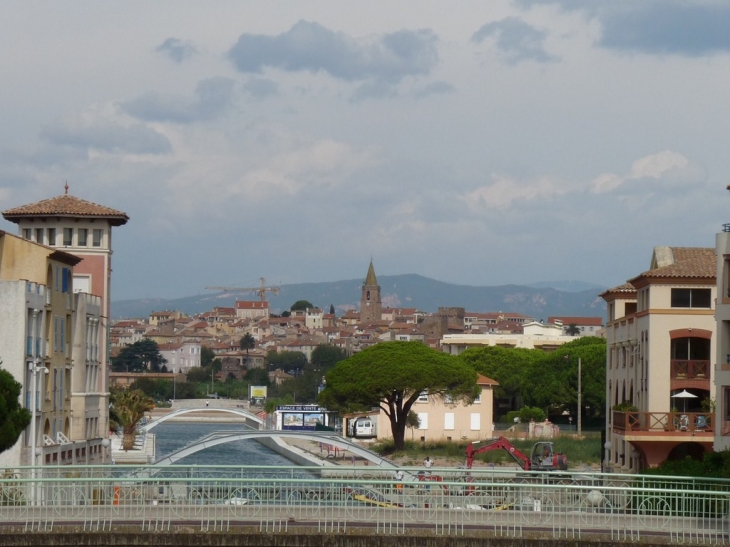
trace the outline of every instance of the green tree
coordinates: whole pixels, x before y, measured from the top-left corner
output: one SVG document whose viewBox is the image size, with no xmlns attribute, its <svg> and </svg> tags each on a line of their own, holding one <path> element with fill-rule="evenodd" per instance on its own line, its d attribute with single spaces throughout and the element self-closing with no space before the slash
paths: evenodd
<svg viewBox="0 0 730 547">
<path fill-rule="evenodd" d="M 522 394 L 526 404 L 556 411 L 567 410 L 574 415 L 577 409 L 578 387 L 578 358 L 581 362 L 581 386 L 582 412 L 586 416 L 586 406 L 590 409 L 587 416 L 597 417 L 605 414 L 605 390 L 606 344 L 605 339 L 596 337 L 581 337 L 549 353 L 540 352 L 539 357 L 526 372 L 531 381 L 524 384 Z"/>
<path fill-rule="evenodd" d="M 564 331 L 566 335 L 571 336 L 576 336 L 580 334 L 581 333 L 580 328 L 574 323 L 572 323 L 566 327 L 564 327 Z"/>
<path fill-rule="evenodd" d="M 367 410 L 378 405 L 389 418 L 396 451 L 403 450 L 408 413 L 421 393 L 426 392 L 431 396 L 440 397 L 448 395 L 454 400 L 471 401 L 477 396 L 479 389 L 476 383 L 477 375 L 473 368 L 459 358 L 432 349 L 420 342 L 404 342 L 398 341 L 381 343 L 370 347 L 337 364 L 326 376 L 326 386 L 319 397 L 320 404 L 343 412 Z"/>
<path fill-rule="evenodd" d="M 112 369 L 117 372 L 144 372 L 148 371 L 157 372 L 168 362 L 160 353 L 158 344 L 149 338 L 145 338 L 123 348 L 117 357 L 112 359 Z"/>
<path fill-rule="evenodd" d="M 303 311 L 309 308 L 314 308 L 315 306 L 310 302 L 306 300 L 298 300 L 292 305 L 290 309 L 292 312 L 295 311 Z"/>
<path fill-rule="evenodd" d="M 200 367 L 207 367 L 211 365 L 215 358 L 215 353 L 212 349 L 208 347 L 203 345 L 201 348 L 201 360 Z"/>
<path fill-rule="evenodd" d="M 246 366 L 248 366 L 249 354 L 249 350 L 254 349 L 256 344 L 255 338 L 249 333 L 245 333 L 241 338 L 239 342 L 239 348 L 246 352 Z"/>
<path fill-rule="evenodd" d="M 115 390 L 111 392 L 111 403 L 116 414 L 123 433 L 123 439 L 122 446 L 123 450 L 127 451 L 133 448 L 136 434 L 137 426 L 147 412 L 154 408 L 154 401 L 140 390 L 136 389 L 127 389 L 123 390 Z"/>
<path fill-rule="evenodd" d="M 31 418 L 31 413 L 26 409 L 21 406 L 19 398 L 22 391 L 22 385 L 16 381 L 12 374 L 4 369 L 0 369 L 0 453 L 14 446 L 24 429 L 30 424 Z"/>
<path fill-rule="evenodd" d="M 261 368 L 252 368 L 247 371 L 244 377 L 247 382 L 251 385 L 262 386 L 268 386 L 270 383 L 269 379 L 268 374 L 265 369 Z"/>
<path fill-rule="evenodd" d="M 266 361 L 269 369 L 273 369 L 292 370 L 292 369 L 301 370 L 307 362 L 305 354 L 301 352 L 291 351 L 287 351 L 277 352 L 277 350 L 270 350 L 266 356 Z"/>
<path fill-rule="evenodd" d="M 311 364 L 312 368 L 318 369 L 324 373 L 334 367 L 337 363 L 347 358 L 348 356 L 347 352 L 343 349 L 337 346 L 330 344 L 319 344 L 313 351 L 311 357 Z"/>
<path fill-rule="evenodd" d="M 508 402 L 510 409 L 518 406 L 524 389 L 531 381 L 529 374 L 532 364 L 543 354 L 542 350 L 533 350 L 521 348 L 505 348 L 497 346 L 486 346 L 488 347 L 470 348 L 461 353 L 460 357 L 474 368 L 478 373 L 495 380 L 500 384 L 494 388 L 495 399 Z"/>
</svg>

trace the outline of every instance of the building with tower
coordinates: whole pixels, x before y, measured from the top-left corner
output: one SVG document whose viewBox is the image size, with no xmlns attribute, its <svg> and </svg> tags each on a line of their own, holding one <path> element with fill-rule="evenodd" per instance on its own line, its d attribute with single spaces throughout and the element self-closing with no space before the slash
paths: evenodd
<svg viewBox="0 0 730 547">
<path fill-rule="evenodd" d="M 362 287 L 362 292 L 360 306 L 360 324 L 370 323 L 374 321 L 380 321 L 382 318 L 382 312 L 381 289 L 377 282 L 377 279 L 374 270 L 373 264 L 371 259 L 365 281 Z"/>
<path fill-rule="evenodd" d="M 18 225 L 18 238 L 5 233 L 6 246 L 12 245 L 13 253 L 0 255 L 4 273 L 1 279 L 6 289 L 14 282 L 25 282 L 28 296 L 21 309 L 10 301 L 1 302 L 2 312 L 28 318 L 21 326 L 24 332 L 4 337 L 5 355 L 14 354 L 15 345 L 21 349 L 21 365 L 5 363 L 5 368 L 16 367 L 14 374 L 24 387 L 25 404 L 37 417 L 31 427 L 37 436 L 29 431 L 24 438 L 25 447 L 35 447 L 19 463 L 84 463 L 103 459 L 106 446 L 101 443 L 108 437 L 109 373 L 107 343 L 109 330 L 112 227 L 126 224 L 128 217 L 125 213 L 71 196 L 66 185 L 64 195 L 3 211 L 5 219 Z M 30 256 L 44 256 L 44 263 L 30 261 Z M 11 271 L 7 266 L 11 260 L 17 266 Z M 30 462 L 31 452 L 37 460 Z M 40 300 L 34 295 L 44 295 Z"/>
</svg>

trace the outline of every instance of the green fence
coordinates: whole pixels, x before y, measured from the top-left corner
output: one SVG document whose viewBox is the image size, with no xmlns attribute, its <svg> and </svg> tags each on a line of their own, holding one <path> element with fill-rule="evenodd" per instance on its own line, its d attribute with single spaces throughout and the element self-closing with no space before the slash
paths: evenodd
<svg viewBox="0 0 730 547">
<path fill-rule="evenodd" d="M 100 466 L 96 467 L 54 467 L 6 469 L 0 479 L 0 522 L 22 526 L 29 531 L 52 531 L 55 525 L 73 525 L 88 531 L 110 530 L 122 526 L 138 526 L 143 530 L 165 530 L 182 523 L 207 531 L 254 524 L 262 530 L 281 531 L 304 525 L 327 533 L 344 533 L 353 528 L 370 528 L 374 534 L 404 534 L 410 529 L 430 530 L 439 534 L 460 535 L 472 529 L 499 536 L 520 537 L 539 532 L 554 538 L 577 538 L 601 535 L 617 540 L 638 540 L 645 536 L 663 536 L 674 542 L 724 544 L 729 541 L 730 481 L 667 477 L 590 473 L 530 473 L 499 469 L 432 469 L 429 475 L 418 469 L 404 468 L 404 478 L 397 482 L 390 471 L 362 467 L 312 468 L 298 467 Z"/>
</svg>

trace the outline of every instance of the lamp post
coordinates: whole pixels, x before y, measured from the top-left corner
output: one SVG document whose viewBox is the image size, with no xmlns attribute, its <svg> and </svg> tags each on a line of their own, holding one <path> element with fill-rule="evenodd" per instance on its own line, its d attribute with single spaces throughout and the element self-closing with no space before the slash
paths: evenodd
<svg viewBox="0 0 730 547">
<path fill-rule="evenodd" d="M 582 366 L 581 359 L 579 356 L 578 361 L 578 385 L 577 404 L 578 408 L 577 421 L 577 434 L 580 438 L 582 431 Z"/>
<path fill-rule="evenodd" d="M 578 370 L 577 393 L 577 436 L 581 436 L 582 430 L 582 361 L 580 357 L 578 359 Z M 563 358 L 567 360 L 570 367 L 570 354 L 566 354 Z"/>
<path fill-rule="evenodd" d="M 173 403 L 176 399 L 176 375 L 173 370 Z"/>
<path fill-rule="evenodd" d="M 30 432 L 31 440 L 31 477 L 33 480 L 33 504 L 35 504 L 37 496 L 35 478 L 36 480 L 36 472 L 37 458 L 41 452 L 37 445 L 37 435 L 36 422 L 37 418 L 38 394 L 38 374 L 42 371 L 47 374 L 50 371 L 44 366 L 40 366 L 40 360 L 36 356 L 33 361 L 28 363 L 28 368 L 31 374 L 31 428 Z"/>
</svg>

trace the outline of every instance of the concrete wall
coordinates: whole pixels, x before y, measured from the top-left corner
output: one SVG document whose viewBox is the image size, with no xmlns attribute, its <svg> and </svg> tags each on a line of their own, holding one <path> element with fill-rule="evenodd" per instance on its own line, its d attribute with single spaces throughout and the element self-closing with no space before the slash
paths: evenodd
<svg viewBox="0 0 730 547">
<path fill-rule="evenodd" d="M 87 547 L 116 546 L 134 546 L 205 547 L 212 546 L 279 547 L 504 547 L 577 547 L 599 539 L 601 547 L 616 547 L 637 544 L 632 541 L 621 542 L 604 536 L 591 536 L 591 539 L 554 539 L 536 534 L 526 538 L 492 537 L 483 530 L 465 531 L 463 535 L 436 535 L 426 532 L 386 535 L 375 534 L 374 530 L 350 529 L 345 533 L 322 534 L 313 529 L 299 529 L 284 533 L 261 532 L 258 527 L 247 527 L 233 528 L 223 532 L 201 532 L 192 526 L 155 532 L 146 532 L 132 529 L 109 532 L 85 532 L 79 529 L 59 530 L 57 526 L 53 532 L 28 533 L 22 529 L 5 528 L 0 535 L 0 547 L 18 547 L 73 546 L 82 545 Z M 657 540 L 646 539 L 641 542 L 642 547 L 657 547 L 667 544 Z"/>
</svg>

